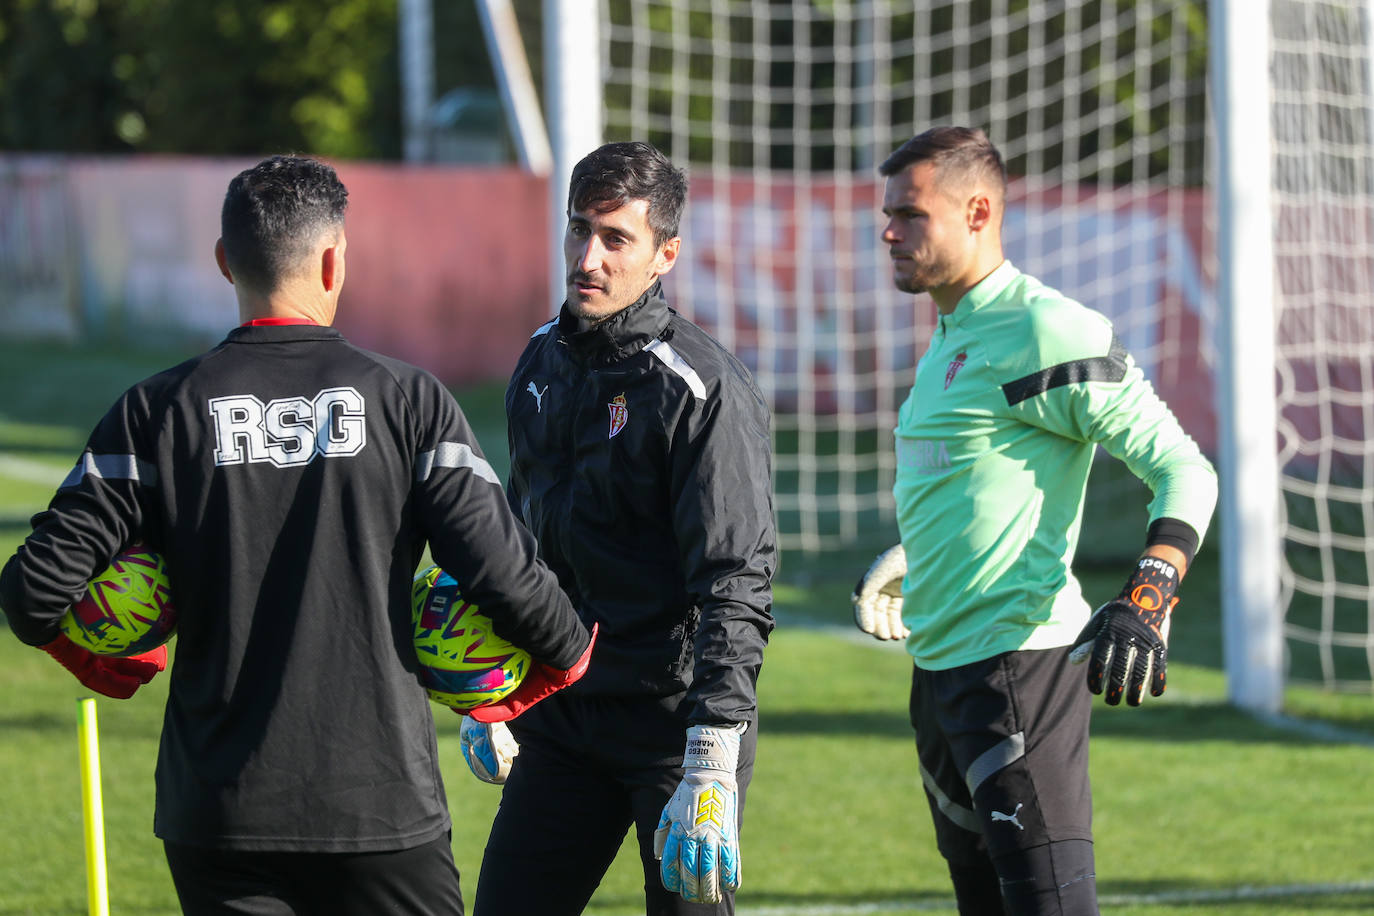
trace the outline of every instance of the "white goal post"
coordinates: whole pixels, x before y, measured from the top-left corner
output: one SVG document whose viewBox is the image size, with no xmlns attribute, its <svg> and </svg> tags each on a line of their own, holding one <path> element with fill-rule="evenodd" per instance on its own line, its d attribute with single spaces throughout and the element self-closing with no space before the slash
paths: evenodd
<svg viewBox="0 0 1374 916">
<path fill-rule="evenodd" d="M 1009 258 L 1021 268 L 1111 317 L 1122 340 L 1222 473 L 1223 500 L 1207 550 L 1223 551 L 1228 677 L 1233 701 L 1258 711 L 1278 709 L 1285 681 L 1369 692 L 1374 674 L 1374 245 L 1369 0 L 981 0 L 545 0 L 545 95 L 555 159 L 566 167 L 603 140 L 648 139 L 688 170 L 692 185 L 681 257 L 667 283 L 672 304 L 712 332 L 751 367 L 774 408 L 776 506 L 784 549 L 814 553 L 893 532 L 891 430 L 934 321 L 930 302 L 896 292 L 879 238 L 881 182 L 875 167 L 904 140 L 935 123 L 983 127 L 1004 153 L 1012 178 L 1004 237 Z M 1115 462 L 1101 461 L 1090 489 L 1090 515 L 1123 519 L 1124 540 L 1104 531 L 1084 540 L 1079 555 L 1139 550 L 1145 500 Z M 550 208 L 560 237 L 567 174 L 555 167 Z M 563 275 L 561 248 L 549 252 L 556 285 Z"/>
<path fill-rule="evenodd" d="M 1221 546 L 1224 647 L 1229 697 L 1240 706 L 1264 713 L 1278 713 L 1282 705 L 1283 649 L 1278 580 L 1280 550 L 1278 461 L 1275 447 L 1277 424 L 1274 385 L 1268 375 L 1275 359 L 1274 225 L 1271 163 L 1268 0 L 1251 0 L 1243 12 L 1235 3 L 1214 4 L 1209 23 L 1212 106 L 1215 129 L 1214 181 L 1217 213 L 1217 350 L 1219 507 L 1217 517 Z"/>
</svg>

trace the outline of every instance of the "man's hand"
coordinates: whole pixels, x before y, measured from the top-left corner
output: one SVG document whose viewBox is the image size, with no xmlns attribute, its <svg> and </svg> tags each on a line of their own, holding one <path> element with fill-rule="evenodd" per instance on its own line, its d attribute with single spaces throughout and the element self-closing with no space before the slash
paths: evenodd
<svg viewBox="0 0 1374 916">
<path fill-rule="evenodd" d="M 40 647 L 71 672 L 86 688 L 112 698 L 126 699 L 132 696 L 140 686 L 147 683 L 159 672 L 167 667 L 167 651 L 165 645 L 142 655 L 119 657 L 97 655 L 71 641 L 62 633 L 57 638 Z"/>
<path fill-rule="evenodd" d="M 741 860 L 738 839 L 738 809 L 736 773 L 741 737 L 747 725 L 728 726 L 694 726 L 688 727 L 683 779 L 662 813 L 654 838 L 654 856 L 660 860 L 660 875 L 666 890 L 680 894 L 687 902 L 718 903 L 741 886 Z"/>
<path fill-rule="evenodd" d="M 480 723 L 464 715 L 460 728 L 460 745 L 463 757 L 473 774 L 480 780 L 490 784 L 499 785 L 504 783 L 510 771 L 513 760 L 519 753 L 519 745 L 504 722 Z"/>
<path fill-rule="evenodd" d="M 902 620 L 902 583 L 908 568 L 903 545 L 898 544 L 879 555 L 858 582 L 851 597 L 857 627 L 881 640 L 904 640 L 910 632 Z"/>
<path fill-rule="evenodd" d="M 518 687 L 506 697 L 495 703 L 470 710 L 465 714 L 480 723 L 504 722 L 513 719 L 543 699 L 579 680 L 588 667 L 598 631 L 598 625 L 593 624 L 588 644 L 579 659 L 568 670 L 558 669 L 535 661 Z"/>
<path fill-rule="evenodd" d="M 1134 574 L 1117 597 L 1098 609 L 1078 637 L 1070 654 L 1070 661 L 1076 665 L 1088 660 L 1087 685 L 1093 694 L 1105 694 L 1105 703 L 1118 706 L 1124 693 L 1128 705 L 1137 706 L 1142 702 L 1147 682 L 1152 696 L 1162 696 L 1166 687 L 1167 643 L 1171 613 L 1178 600 L 1174 595 L 1181 576 L 1172 564 L 1156 557 L 1146 556 L 1141 559 Z"/>
</svg>

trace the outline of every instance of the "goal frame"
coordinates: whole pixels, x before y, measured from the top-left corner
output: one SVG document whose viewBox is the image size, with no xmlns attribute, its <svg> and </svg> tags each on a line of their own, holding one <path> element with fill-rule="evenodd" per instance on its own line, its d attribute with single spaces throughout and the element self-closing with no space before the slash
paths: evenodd
<svg viewBox="0 0 1374 916">
<path fill-rule="evenodd" d="M 1224 655 L 1229 699 L 1237 706 L 1259 713 L 1276 713 L 1281 709 L 1284 678 L 1284 646 L 1279 581 L 1281 559 L 1280 494 L 1275 393 L 1275 299 L 1271 154 L 1255 155 L 1254 150 L 1270 151 L 1269 0 L 1221 0 L 1210 8 L 1208 36 L 1212 118 L 1216 140 L 1214 167 L 1217 262 L 1217 388 L 1219 523 Z M 1256 378 L 1255 367 L 1271 367 L 1268 386 Z"/>
<path fill-rule="evenodd" d="M 1278 309 L 1274 251 L 1275 197 L 1272 181 L 1270 0 L 1213 0 L 1208 9 L 1210 176 L 1216 252 L 1215 399 L 1220 500 L 1215 524 L 1221 557 L 1221 592 L 1228 699 L 1237 706 L 1264 715 L 1281 711 L 1286 677 L 1286 654 L 1281 574 L 1283 564 L 1282 479 L 1277 450 L 1278 421 L 1274 373 Z M 573 161 L 601 142 L 603 110 L 599 68 L 594 64 L 600 0 L 544 0 L 545 92 L 555 166 L 550 181 L 551 232 L 550 271 L 556 298 L 561 298 L 563 272 L 561 240 L 567 177 Z M 1365 23 L 1374 22 L 1374 0 L 1363 0 Z M 1268 379 L 1256 367 L 1271 367 Z"/>
</svg>

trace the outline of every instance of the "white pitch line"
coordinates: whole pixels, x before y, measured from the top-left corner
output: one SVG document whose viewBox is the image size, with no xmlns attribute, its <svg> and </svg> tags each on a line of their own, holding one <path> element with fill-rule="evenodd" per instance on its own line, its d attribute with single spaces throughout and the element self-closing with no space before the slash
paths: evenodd
<svg viewBox="0 0 1374 916">
<path fill-rule="evenodd" d="M 1233 888 L 1182 890 L 1137 894 L 1107 894 L 1099 896 L 1099 903 L 1106 906 L 1130 906 L 1219 903 L 1292 897 L 1320 897 L 1374 890 L 1374 879 L 1362 881 L 1264 886 L 1241 885 Z M 919 901 L 895 900 L 849 904 L 804 904 L 737 907 L 738 916 L 860 916 L 877 913 L 916 913 L 957 911 L 953 898 L 945 900 L 931 900 Z M 627 910 L 614 916 L 632 916 L 632 911 Z"/>
<path fill-rule="evenodd" d="M 0 454 L 0 476 L 38 485 L 56 487 L 61 484 L 70 469 L 59 469 L 51 465 L 7 454 Z"/>
<path fill-rule="evenodd" d="M 1350 882 L 1324 883 L 1310 883 L 1291 885 L 1257 886 L 1245 885 L 1234 888 L 1224 889 L 1168 891 L 1150 894 L 1109 895 L 1101 897 L 1100 902 L 1108 905 L 1171 904 L 1203 903 L 1287 897 L 1310 897 L 1369 891 L 1374 891 L 1374 880 L 1361 880 Z"/>
<path fill-rule="evenodd" d="M 1315 740 L 1374 748 L 1374 737 L 1366 733 L 1319 721 L 1300 719 L 1279 714 L 1246 713 L 1258 722 L 1274 729 Z M 803 616 L 775 611 L 774 616 L 780 626 L 809 630 L 867 648 L 888 651 L 906 651 L 902 640 L 878 640 L 852 626 L 816 622 Z M 1194 706 L 1225 705 L 1224 698 L 1212 696 L 1198 696 L 1173 688 L 1159 698 L 1151 698 L 1150 704 Z"/>
<path fill-rule="evenodd" d="M 1297 734 L 1316 740 L 1333 743 L 1345 743 L 1374 748 L 1374 736 L 1341 727 L 1324 722 L 1296 718 L 1280 714 L 1250 713 L 1251 717 L 1263 724 L 1280 730 Z"/>
<path fill-rule="evenodd" d="M 1143 894 L 1107 894 L 1099 897 L 1099 903 L 1108 906 L 1195 904 L 1298 897 L 1317 897 L 1374 890 L 1374 880 L 1348 882 L 1263 886 L 1244 885 L 1227 889 L 1178 890 Z M 875 913 L 907 913 L 956 911 L 955 901 L 950 900 L 872 902 L 853 904 L 833 904 L 748 907 L 738 907 L 738 916 L 858 916 Z"/>
</svg>

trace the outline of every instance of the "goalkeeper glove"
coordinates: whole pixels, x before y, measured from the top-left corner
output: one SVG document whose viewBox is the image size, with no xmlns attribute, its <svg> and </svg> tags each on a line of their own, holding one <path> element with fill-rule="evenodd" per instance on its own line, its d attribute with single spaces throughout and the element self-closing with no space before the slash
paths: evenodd
<svg viewBox="0 0 1374 916">
<path fill-rule="evenodd" d="M 1141 557 L 1135 572 L 1117 597 L 1098 609 L 1078 637 L 1070 654 L 1070 661 L 1076 665 L 1088 660 L 1087 685 L 1092 694 L 1105 694 L 1105 703 L 1118 706 L 1124 693 L 1128 705 L 1140 706 L 1147 682 L 1152 696 L 1162 696 L 1166 686 L 1167 642 L 1171 613 L 1178 600 L 1174 595 L 1180 580 L 1179 573 L 1172 564 L 1156 557 Z"/>
<path fill-rule="evenodd" d="M 517 688 L 510 694 L 498 702 L 470 710 L 467 715 L 481 723 L 503 722 L 513 719 L 543 699 L 579 680 L 586 672 L 596 640 L 599 625 L 593 624 L 588 644 L 580 657 L 569 669 L 557 669 L 540 662 L 534 662 Z"/>
<path fill-rule="evenodd" d="M 736 771 L 742 735 L 747 724 L 728 726 L 694 726 L 688 727 L 683 779 L 661 815 L 654 837 L 654 855 L 660 862 L 660 875 L 665 888 L 682 896 L 688 902 L 717 903 L 741 885 L 741 860 L 738 839 L 738 797 Z"/>
<path fill-rule="evenodd" d="M 159 672 L 167 667 L 167 651 L 165 645 L 136 656 L 122 657 L 97 655 L 71 641 L 65 634 L 59 634 L 56 639 L 40 647 L 68 670 L 87 688 L 109 697 L 119 699 L 129 699 L 140 686 L 147 683 Z"/>
<path fill-rule="evenodd" d="M 464 715 L 460 728 L 460 745 L 463 756 L 469 768 L 478 779 L 489 784 L 499 785 L 504 783 L 510 771 L 514 757 L 519 754 L 519 745 L 504 722 L 480 723 Z"/>
<path fill-rule="evenodd" d="M 904 548 L 898 544 L 879 555 L 858 582 L 851 597 L 857 627 L 881 640 L 904 640 L 910 632 L 902 620 L 902 583 L 908 568 Z"/>
</svg>

